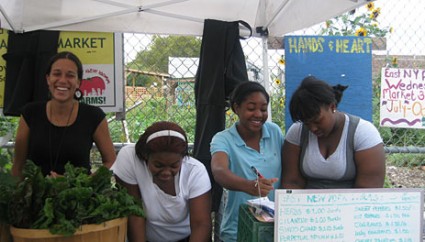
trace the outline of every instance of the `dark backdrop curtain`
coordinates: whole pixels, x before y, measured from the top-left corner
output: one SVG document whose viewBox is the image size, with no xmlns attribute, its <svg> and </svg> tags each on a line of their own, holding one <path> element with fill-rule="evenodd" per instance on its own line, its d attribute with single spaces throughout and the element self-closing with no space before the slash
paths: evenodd
<svg viewBox="0 0 425 242">
<path fill-rule="evenodd" d="M 58 31 L 37 31 L 18 34 L 9 31 L 8 36 L 8 48 L 7 53 L 2 56 L 6 61 L 6 73 L 5 84 L 4 105 L 3 114 L 10 116 L 20 116 L 21 109 L 26 103 L 41 100 L 47 100 L 48 96 L 48 92 L 47 81 L 45 77 L 45 73 L 48 60 L 57 52 L 59 33 Z"/>
<path fill-rule="evenodd" d="M 217 211 L 219 206 L 222 193 L 222 189 L 218 184 L 214 182 L 211 171 L 211 164 L 210 143 L 213 136 L 218 132 L 224 130 L 225 126 L 225 112 L 228 107 L 228 100 L 229 96 L 235 87 L 240 83 L 248 80 L 245 58 L 240 41 L 239 30 L 239 23 L 245 24 L 240 21 L 228 22 L 206 19 L 204 25 L 203 36 L 199 64 L 195 80 L 196 116 L 196 124 L 194 148 L 193 155 L 205 165 L 208 171 L 213 187 L 213 211 Z"/>
</svg>

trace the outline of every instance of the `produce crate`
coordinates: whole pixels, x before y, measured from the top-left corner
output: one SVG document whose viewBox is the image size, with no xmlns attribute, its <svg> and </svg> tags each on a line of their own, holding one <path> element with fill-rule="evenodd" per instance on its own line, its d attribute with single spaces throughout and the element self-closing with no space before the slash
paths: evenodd
<svg viewBox="0 0 425 242">
<path fill-rule="evenodd" d="M 114 219 L 101 224 L 90 224 L 81 226 L 81 228 L 76 231 L 74 235 L 70 236 L 54 235 L 49 232 L 49 230 L 37 229 L 23 229 L 11 227 L 11 233 L 13 237 L 13 242 L 125 242 L 126 238 L 127 224 L 127 217 L 124 218 Z"/>
<path fill-rule="evenodd" d="M 273 242 L 274 238 L 274 222 L 261 222 L 256 219 L 249 209 L 249 205 L 245 204 L 242 204 L 239 210 L 238 225 L 237 242 Z"/>
</svg>

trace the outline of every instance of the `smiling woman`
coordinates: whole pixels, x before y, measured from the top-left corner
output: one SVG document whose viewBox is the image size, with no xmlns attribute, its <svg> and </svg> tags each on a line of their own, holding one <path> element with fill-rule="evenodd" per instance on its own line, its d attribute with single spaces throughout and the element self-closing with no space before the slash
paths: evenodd
<svg viewBox="0 0 425 242">
<path fill-rule="evenodd" d="M 82 64 L 78 57 L 70 52 L 60 52 L 50 59 L 45 75 L 50 96 L 50 100 L 30 103 L 24 107 L 20 119 L 15 142 L 14 160 L 12 170 L 13 175 L 20 177 L 26 160 L 30 160 L 41 167 L 43 175 L 57 176 L 64 173 L 65 164 L 70 161 L 74 166 L 85 167 L 90 172 L 90 151 L 94 142 L 101 153 L 103 164 L 109 168 L 115 160 L 116 156 L 105 117 L 105 113 L 97 107 L 78 102 L 76 96 L 81 97 L 79 87 L 81 83 L 83 72 Z"/>
<path fill-rule="evenodd" d="M 227 194 L 222 197 L 221 207 L 223 210 L 223 216 L 220 222 L 220 240 L 228 242 L 237 240 L 238 217 L 240 205 L 245 203 L 249 200 L 254 198 L 267 196 L 274 202 L 274 194 L 273 190 L 279 188 L 281 173 L 281 150 L 283 143 L 283 135 L 278 125 L 267 121 L 268 117 L 268 106 L 270 98 L 264 87 L 260 83 L 248 81 L 240 84 L 234 89 L 230 99 L 233 112 L 237 115 L 239 120 L 229 128 L 214 135 L 212 140 L 210 149 L 212 157 L 211 164 L 212 173 L 216 181 L 222 186 L 227 189 Z M 250 168 L 255 166 L 255 172 Z"/>
<path fill-rule="evenodd" d="M 205 167 L 201 162 L 188 155 L 188 144 L 185 131 L 177 124 L 170 122 L 163 121 L 155 123 L 148 127 L 140 137 L 136 144 L 127 145 L 121 149 L 112 168 L 118 182 L 127 188 L 130 194 L 137 198 L 142 200 L 145 208 L 146 218 L 131 216 L 129 218 L 128 237 L 130 242 L 147 240 L 151 242 L 160 241 L 209 241 L 211 237 L 211 201 L 210 192 L 211 186 L 209 177 Z"/>
</svg>

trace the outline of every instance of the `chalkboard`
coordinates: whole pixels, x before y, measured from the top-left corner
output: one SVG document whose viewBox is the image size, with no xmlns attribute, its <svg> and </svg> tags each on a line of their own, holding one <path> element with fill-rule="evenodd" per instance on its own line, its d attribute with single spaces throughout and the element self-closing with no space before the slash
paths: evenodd
<svg viewBox="0 0 425 242">
<path fill-rule="evenodd" d="M 275 199 L 275 242 L 291 241 L 344 242 L 348 241 L 365 242 L 422 242 L 423 204 L 423 190 L 414 188 L 410 189 L 396 188 L 398 189 L 353 189 L 293 190 L 276 190 Z"/>
</svg>

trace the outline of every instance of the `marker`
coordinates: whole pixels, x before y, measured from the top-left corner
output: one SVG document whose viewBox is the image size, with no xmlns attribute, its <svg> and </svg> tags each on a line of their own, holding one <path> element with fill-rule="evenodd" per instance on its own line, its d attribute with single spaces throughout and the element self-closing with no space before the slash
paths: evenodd
<svg viewBox="0 0 425 242">
<path fill-rule="evenodd" d="M 260 178 L 264 178 L 264 176 L 253 166 L 251 166 L 252 171 Z"/>
</svg>

